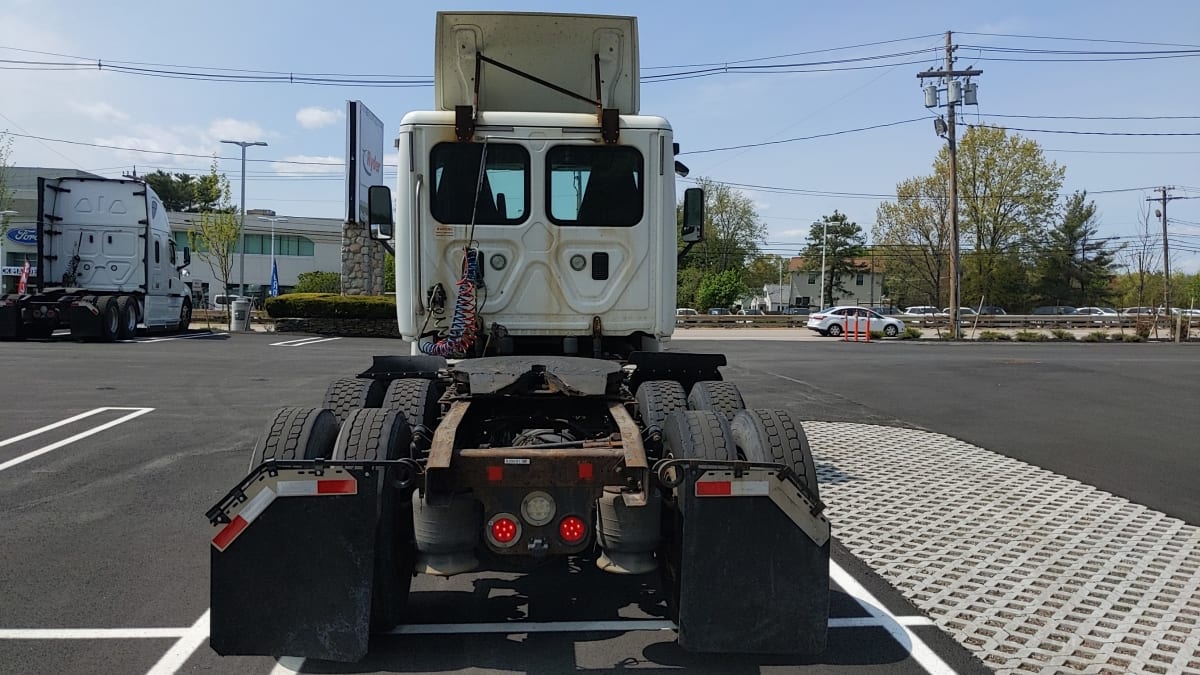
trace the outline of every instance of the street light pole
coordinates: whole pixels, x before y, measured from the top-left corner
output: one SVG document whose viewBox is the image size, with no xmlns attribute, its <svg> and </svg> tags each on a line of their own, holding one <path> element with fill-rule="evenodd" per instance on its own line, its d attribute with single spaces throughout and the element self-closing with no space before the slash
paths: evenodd
<svg viewBox="0 0 1200 675">
<path fill-rule="evenodd" d="M 237 145 L 241 147 L 241 215 L 239 227 L 239 248 L 240 254 L 239 289 L 239 296 L 245 296 L 245 241 L 246 185 L 246 148 L 254 146 L 267 146 L 267 143 L 259 141 L 243 141 L 221 140 L 221 143 Z"/>
</svg>

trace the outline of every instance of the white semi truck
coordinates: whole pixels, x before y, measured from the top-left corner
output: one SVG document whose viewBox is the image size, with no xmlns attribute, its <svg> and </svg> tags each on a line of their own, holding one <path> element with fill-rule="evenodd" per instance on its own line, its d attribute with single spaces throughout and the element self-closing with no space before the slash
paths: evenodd
<svg viewBox="0 0 1200 675">
<path fill-rule="evenodd" d="M 177 251 L 162 201 L 147 184 L 136 180 L 85 178 L 38 178 L 37 270 L 30 293 L 0 295 L 0 338 L 48 338 L 59 328 L 69 329 L 71 338 L 109 341 L 133 338 L 138 330 L 186 331 L 192 314 L 190 292 L 181 275 L 191 261 L 189 248 Z"/>
<path fill-rule="evenodd" d="M 783 410 L 746 410 L 738 386 L 721 378 L 724 355 L 664 351 L 674 328 L 677 240 L 675 176 L 684 173 L 667 119 L 639 114 L 637 22 L 633 17 L 498 13 L 437 14 L 435 110 L 408 113 L 399 124 L 396 209 L 387 186 L 372 187 L 368 206 L 373 232 L 395 244 L 398 321 L 406 348 L 330 385 L 320 406 L 283 408 L 274 415 L 252 454 L 249 472 L 207 515 L 215 530 L 211 550 L 211 646 L 220 654 L 294 655 L 353 662 L 366 654 L 369 634 L 421 620 L 404 609 L 414 575 L 448 576 L 484 570 L 530 572 L 573 556 L 614 574 L 660 574 L 666 606 L 683 647 L 696 651 L 784 653 L 822 652 L 826 639 L 830 526 L 820 503 L 815 468 L 801 424 Z M 695 188 L 684 191 L 682 239 L 693 243 L 703 235 L 704 194 Z"/>
</svg>

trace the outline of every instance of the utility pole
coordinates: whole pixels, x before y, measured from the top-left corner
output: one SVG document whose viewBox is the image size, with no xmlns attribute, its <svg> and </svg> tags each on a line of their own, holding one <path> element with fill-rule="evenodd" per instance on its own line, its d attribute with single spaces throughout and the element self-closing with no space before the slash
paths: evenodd
<svg viewBox="0 0 1200 675">
<path fill-rule="evenodd" d="M 917 74 L 920 79 L 932 78 L 944 80 L 947 94 L 946 100 L 947 114 L 945 123 L 939 117 L 935 122 L 935 130 L 940 135 L 944 132 L 947 138 L 950 164 L 949 189 L 949 212 L 951 224 L 949 274 L 949 315 L 951 339 L 959 339 L 959 291 L 960 273 L 957 170 L 955 105 L 961 101 L 965 105 L 975 105 L 977 86 L 968 78 L 982 74 L 982 70 L 970 69 L 958 71 L 954 70 L 954 49 L 951 31 L 947 31 L 945 38 L 945 69 L 925 71 Z M 925 86 L 926 107 L 938 106 L 937 84 Z M 968 77 L 965 87 L 956 77 Z"/>
<path fill-rule="evenodd" d="M 1156 211 L 1156 215 L 1160 216 L 1162 231 L 1164 277 L 1164 311 L 1169 313 L 1171 306 L 1170 283 L 1171 285 L 1167 220 L 1167 202 L 1181 197 L 1173 197 L 1168 194 L 1173 188 L 1164 186 L 1157 189 L 1159 197 L 1146 198 L 1148 202 L 1160 202 L 1160 207 Z"/>
<path fill-rule="evenodd" d="M 245 230 L 246 194 L 246 147 L 267 146 L 267 143 L 259 141 L 246 141 L 220 140 L 221 143 L 241 146 L 241 217 L 239 223 L 239 252 L 240 264 L 238 297 L 245 296 Z"/>
</svg>

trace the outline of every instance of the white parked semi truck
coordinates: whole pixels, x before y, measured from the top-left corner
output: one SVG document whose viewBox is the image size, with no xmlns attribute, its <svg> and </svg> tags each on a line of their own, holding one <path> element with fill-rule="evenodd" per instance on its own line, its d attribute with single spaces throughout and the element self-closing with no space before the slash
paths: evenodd
<svg viewBox="0 0 1200 675">
<path fill-rule="evenodd" d="M 371 188 L 369 208 L 372 231 L 395 244 L 398 322 L 406 347 L 398 355 L 380 355 L 362 373 L 334 380 L 318 407 L 287 407 L 274 414 L 251 456 L 250 473 L 206 514 L 215 529 L 211 550 L 211 646 L 220 654 L 292 655 L 354 662 L 367 652 L 369 634 L 422 620 L 404 611 L 412 580 L 418 574 L 444 576 L 487 570 L 529 572 L 575 557 L 612 574 L 661 575 L 662 595 L 682 646 L 693 651 L 791 653 L 823 651 L 826 639 L 830 526 L 819 498 L 815 467 L 800 423 L 782 410 L 746 410 L 738 386 L 721 378 L 724 355 L 664 351 L 674 327 L 677 248 L 676 173 L 686 174 L 666 119 L 640 114 L 636 20 L 630 17 L 501 13 L 437 14 L 435 110 L 408 113 L 399 124 L 397 199 L 384 185 Z M 703 235 L 703 193 L 685 190 L 682 239 L 693 243 Z"/>
<path fill-rule="evenodd" d="M 58 329 L 69 329 L 71 338 L 109 341 L 132 338 L 141 330 L 186 331 L 192 312 L 189 290 L 181 275 L 191 261 L 189 248 L 177 252 L 165 208 L 153 190 L 143 182 L 125 179 L 72 178 L 38 178 L 37 273 L 32 282 L 32 293 L 0 295 L 0 338 L 48 338 Z"/>
</svg>

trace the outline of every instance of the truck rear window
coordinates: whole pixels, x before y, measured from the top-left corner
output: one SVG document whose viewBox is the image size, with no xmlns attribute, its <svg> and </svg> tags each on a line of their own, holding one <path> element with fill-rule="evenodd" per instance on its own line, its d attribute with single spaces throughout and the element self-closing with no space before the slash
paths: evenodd
<svg viewBox="0 0 1200 675">
<path fill-rule="evenodd" d="M 552 148 L 547 155 L 548 207 L 550 220 L 558 225 L 603 226 L 628 227 L 636 225 L 642 220 L 644 195 L 643 160 L 641 153 L 636 148 L 625 146 L 591 146 L 563 145 Z"/>
<path fill-rule="evenodd" d="M 431 212 L 437 221 L 447 224 L 470 224 L 474 215 L 474 223 L 489 225 L 519 224 L 526 219 L 529 190 L 530 158 L 527 150 L 522 146 L 513 144 L 491 143 L 486 145 L 486 169 L 480 186 L 480 166 L 484 153 L 485 145 L 480 143 L 440 143 L 431 150 L 431 162 L 433 177 Z"/>
</svg>

